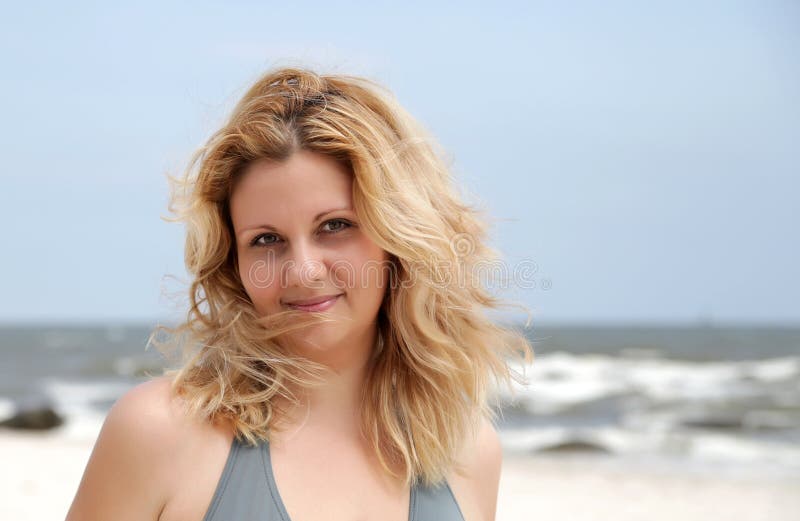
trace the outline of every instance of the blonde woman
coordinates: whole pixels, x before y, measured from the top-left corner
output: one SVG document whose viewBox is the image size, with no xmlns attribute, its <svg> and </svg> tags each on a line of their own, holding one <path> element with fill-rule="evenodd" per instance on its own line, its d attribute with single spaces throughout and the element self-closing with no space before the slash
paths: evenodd
<svg viewBox="0 0 800 521">
<path fill-rule="evenodd" d="M 174 328 L 159 327 L 151 338 L 160 348 L 178 347 L 183 355 L 178 366 L 128 392 L 110 409 L 67 518 L 71 521 L 107 520 L 214 521 L 255 520 L 307 521 L 400 520 L 491 521 L 495 516 L 502 456 L 489 399 L 495 383 L 519 378 L 509 364 L 512 356 L 530 363 L 533 353 L 522 333 L 496 325 L 486 314 L 504 304 L 488 292 L 485 266 L 500 260 L 486 244 L 486 227 L 477 210 L 461 201 L 434 143 L 388 92 L 366 79 L 322 74 L 300 69 L 279 69 L 264 75 L 247 91 L 224 126 L 195 155 L 184 177 L 177 182 L 170 208 L 186 226 L 185 261 L 192 278 L 188 320 Z M 158 330 L 169 332 L 168 342 L 156 341 Z"/>
</svg>

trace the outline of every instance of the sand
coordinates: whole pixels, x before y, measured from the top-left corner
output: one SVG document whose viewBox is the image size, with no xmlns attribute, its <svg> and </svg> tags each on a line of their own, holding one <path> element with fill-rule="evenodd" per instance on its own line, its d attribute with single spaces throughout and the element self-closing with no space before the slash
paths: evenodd
<svg viewBox="0 0 800 521">
<path fill-rule="evenodd" d="M 708 521 L 712 519 L 731 521 L 758 520 L 800 520 L 800 470 L 787 471 L 768 466 L 717 464 L 691 465 L 630 460 L 625 461 L 606 456 L 584 455 L 554 456 L 550 455 L 516 456 L 506 454 L 501 478 L 497 516 L 497 520 L 557 520 L 561 521 L 602 520 L 624 521 L 633 520 Z"/>
<path fill-rule="evenodd" d="M 640 460 L 626 461 L 594 454 L 525 455 L 505 453 L 497 510 L 497 521 L 536 520 L 658 520 L 683 521 L 721 519 L 728 521 L 759 520 L 800 520 L 800 470 L 788 471 L 757 465 L 695 465 L 660 463 Z M 0 521 L 18 521 L 64 519 L 91 451 L 94 440 L 70 438 L 58 434 L 0 431 L 0 459 L 3 463 L 0 475 Z"/>
</svg>

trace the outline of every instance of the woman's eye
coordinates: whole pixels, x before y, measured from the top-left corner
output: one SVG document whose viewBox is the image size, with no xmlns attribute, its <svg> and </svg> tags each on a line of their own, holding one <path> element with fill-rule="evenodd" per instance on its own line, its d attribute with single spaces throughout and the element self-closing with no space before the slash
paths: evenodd
<svg viewBox="0 0 800 521">
<path fill-rule="evenodd" d="M 351 226 L 350 223 L 342 219 L 332 219 L 323 224 L 324 231 L 331 233 L 336 232 Z"/>
<path fill-rule="evenodd" d="M 251 246 L 259 246 L 270 245 L 278 242 L 277 237 L 273 234 L 261 234 L 253 238 L 253 239 L 250 243 Z M 260 240 L 264 239 L 263 242 Z"/>
<path fill-rule="evenodd" d="M 339 232 L 352 226 L 351 223 L 343 219 L 332 219 L 322 224 L 322 232 L 331 234 Z M 250 246 L 257 247 L 271 246 L 280 242 L 280 238 L 276 235 L 272 233 L 266 233 L 255 236 L 250 242 Z"/>
</svg>

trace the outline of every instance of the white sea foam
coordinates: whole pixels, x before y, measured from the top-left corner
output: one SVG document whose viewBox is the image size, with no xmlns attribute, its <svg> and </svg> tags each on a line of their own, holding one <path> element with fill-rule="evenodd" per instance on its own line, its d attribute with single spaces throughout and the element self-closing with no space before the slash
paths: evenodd
<svg viewBox="0 0 800 521">
<path fill-rule="evenodd" d="M 4 398 L 0 397 L 0 421 L 5 419 L 13 415 L 16 409 L 14 404 L 11 400 Z"/>
<path fill-rule="evenodd" d="M 529 385 L 514 384 L 514 396 L 501 388 L 501 400 L 507 403 L 522 402 L 533 413 L 551 413 L 583 402 L 623 393 L 637 394 L 659 402 L 671 402 L 684 399 L 699 400 L 719 400 L 734 397 L 756 396 L 763 391 L 765 384 L 800 378 L 800 358 L 792 357 L 759 361 L 721 362 L 693 362 L 666 360 L 630 360 L 598 355 L 580 356 L 562 352 L 539 356 L 531 366 L 524 368 Z"/>
<path fill-rule="evenodd" d="M 64 425 L 58 429 L 58 433 L 70 439 L 81 440 L 88 440 L 95 439 L 101 427 L 107 412 L 103 404 L 108 404 L 115 401 L 131 388 L 132 384 L 116 380 L 76 381 L 58 380 L 53 379 L 42 382 L 44 392 L 53 405 L 57 412 L 65 417 L 66 421 Z"/>
<path fill-rule="evenodd" d="M 800 443 L 791 443 L 800 437 L 800 357 L 788 357 L 757 361 L 694 362 L 670 360 L 617 358 L 599 355 L 579 356 L 561 351 L 539 356 L 524 372 L 529 381 L 528 385 L 515 384 L 512 393 L 501 390 L 499 401 L 517 416 L 502 433 L 503 444 L 508 450 L 538 451 L 566 446 L 586 450 L 596 449 L 619 455 L 646 454 L 670 455 L 699 460 L 772 462 L 790 466 L 800 466 Z M 758 434 L 772 431 L 786 433 L 773 439 Z"/>
</svg>

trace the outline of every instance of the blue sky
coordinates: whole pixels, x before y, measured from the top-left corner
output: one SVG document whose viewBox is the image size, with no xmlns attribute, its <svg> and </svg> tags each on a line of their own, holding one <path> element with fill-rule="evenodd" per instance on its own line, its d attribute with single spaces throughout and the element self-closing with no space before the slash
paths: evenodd
<svg viewBox="0 0 800 521">
<path fill-rule="evenodd" d="M 798 232 L 800 173 L 800 5 L 789 0 L 761 2 L 531 2 L 432 6 L 425 3 L 281 2 L 173 3 L 140 2 L 126 7 L 109 3 L 18 3 L 7 6 L 0 24 L 0 57 L 2 61 L 0 146 L 4 189 L 0 321 L 150 320 L 180 316 L 180 291 L 184 280 L 182 227 L 159 220 L 167 211 L 167 173 L 179 174 L 191 153 L 215 129 L 250 82 L 271 66 L 295 65 L 368 76 L 385 84 L 438 138 L 452 157 L 455 174 L 467 191 L 484 202 L 496 218 L 495 243 L 512 267 L 523 261 L 536 263 L 535 288 L 511 289 L 504 295 L 528 305 L 539 322 L 800 322 L 800 236 Z"/>
</svg>

